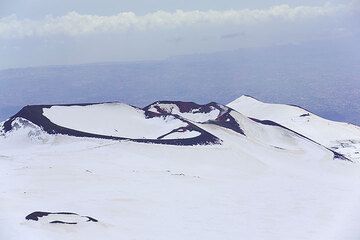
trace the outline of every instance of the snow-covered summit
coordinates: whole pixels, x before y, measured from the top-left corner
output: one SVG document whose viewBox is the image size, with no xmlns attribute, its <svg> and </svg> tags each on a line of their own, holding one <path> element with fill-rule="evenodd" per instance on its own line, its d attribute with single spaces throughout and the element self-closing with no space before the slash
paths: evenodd
<svg viewBox="0 0 360 240">
<path fill-rule="evenodd" d="M 265 103 L 249 96 L 241 96 L 241 97 L 228 104 L 227 106 L 251 118 L 255 118 L 261 120 L 270 120 L 275 122 L 298 133 L 307 137 L 312 140 L 329 148 L 354 160 L 360 160 L 360 127 L 347 123 L 328 120 L 320 117 L 298 106 L 282 104 L 277 104 Z"/>
</svg>

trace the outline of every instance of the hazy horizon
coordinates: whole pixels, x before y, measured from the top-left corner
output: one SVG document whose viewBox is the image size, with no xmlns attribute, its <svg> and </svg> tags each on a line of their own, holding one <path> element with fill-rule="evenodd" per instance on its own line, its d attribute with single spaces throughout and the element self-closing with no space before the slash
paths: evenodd
<svg viewBox="0 0 360 240">
<path fill-rule="evenodd" d="M 122 61 L 142 61 L 167 58 L 172 56 L 235 50 L 246 48 L 269 47 L 315 41 L 338 41 L 353 48 L 357 43 L 348 44 L 345 39 L 352 38 L 359 39 L 359 1 L 266 1 L 262 0 L 252 1 L 212 1 L 191 3 L 179 1 L 155 1 L 151 3 L 141 0 L 127 2 L 109 1 L 57 1 L 31 0 L 26 2 L 4 0 L 0 5 L 0 69 L 49 65 L 59 65 Z"/>
<path fill-rule="evenodd" d="M 200 103 L 216 101 L 224 105 L 244 94 L 250 95 L 263 101 L 278 103 L 285 103 L 299 105 L 321 116 L 334 120 L 350 122 L 360 125 L 360 109 L 357 103 L 360 99 L 359 71 L 360 55 L 359 47 L 350 49 L 336 41 L 319 41 L 293 45 L 288 45 L 265 48 L 241 49 L 234 51 L 179 56 L 157 61 L 121 62 L 114 62 L 72 65 L 62 65 L 4 70 L 0 71 L 0 82 L 4 91 L 0 96 L 0 119 L 4 120 L 19 111 L 23 106 L 31 104 L 52 104 L 119 101 L 141 107 L 158 100 L 173 100 L 192 101 Z"/>
</svg>

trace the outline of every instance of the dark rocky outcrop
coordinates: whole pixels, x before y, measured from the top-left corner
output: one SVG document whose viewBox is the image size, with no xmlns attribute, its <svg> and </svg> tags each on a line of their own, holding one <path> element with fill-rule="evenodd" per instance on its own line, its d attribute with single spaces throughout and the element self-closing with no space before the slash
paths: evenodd
<svg viewBox="0 0 360 240">
<path fill-rule="evenodd" d="M 79 220 L 84 218 L 85 222 L 98 222 L 98 220 L 92 217 L 86 216 L 80 216 L 79 214 L 70 212 L 48 212 L 36 211 L 26 216 L 25 219 L 28 220 L 37 221 L 42 218 L 45 218 L 51 215 L 55 216 L 56 219 L 56 216 L 67 215 L 71 215 L 78 218 Z M 49 221 L 49 223 L 54 224 L 78 224 L 78 222 L 76 221 L 67 222 L 63 220 L 52 220 L 54 221 Z"/>
</svg>

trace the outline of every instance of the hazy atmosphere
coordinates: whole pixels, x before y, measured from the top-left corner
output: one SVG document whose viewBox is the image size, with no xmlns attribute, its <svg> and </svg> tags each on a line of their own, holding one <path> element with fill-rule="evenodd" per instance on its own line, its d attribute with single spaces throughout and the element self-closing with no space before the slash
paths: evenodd
<svg viewBox="0 0 360 240">
<path fill-rule="evenodd" d="M 44 65 L 73 64 L 97 62 L 144 60 L 161 59 L 176 55 L 212 52 L 242 48 L 284 45 L 320 40 L 336 40 L 350 48 L 357 42 L 348 43 L 349 38 L 359 39 L 359 1 L 283 1 L 273 0 L 237 1 L 233 0 L 215 1 L 147 1 L 143 0 L 127 1 L 107 0 L 103 1 L 67 0 L 56 0 L 52 1 L 38 0 L 21 1 L 11 0 L 3 0 L 0 4 L 0 69 Z"/>
</svg>

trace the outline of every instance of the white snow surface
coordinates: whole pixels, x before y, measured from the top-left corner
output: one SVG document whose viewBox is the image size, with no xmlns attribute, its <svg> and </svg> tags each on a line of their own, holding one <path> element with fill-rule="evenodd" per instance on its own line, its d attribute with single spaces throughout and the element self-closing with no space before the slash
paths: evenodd
<svg viewBox="0 0 360 240">
<path fill-rule="evenodd" d="M 276 104 L 264 103 L 248 96 L 243 96 L 228 104 L 229 107 L 249 117 L 256 118 L 262 120 L 271 120 L 309 138 L 321 144 L 338 152 L 355 161 L 360 161 L 360 127 L 347 123 L 332 121 L 320 117 L 299 107 L 281 104 Z"/>
<path fill-rule="evenodd" d="M 161 138 L 162 139 L 179 139 L 190 138 L 194 138 L 200 135 L 200 132 L 196 131 L 192 131 L 187 130 L 183 131 L 179 131 L 173 132 Z"/>
<path fill-rule="evenodd" d="M 58 214 L 54 213 L 56 214 L 50 214 L 47 216 L 40 217 L 38 220 L 40 223 L 49 223 L 55 221 L 60 221 L 68 223 L 77 223 L 77 224 L 86 222 L 88 220 L 86 217 L 78 216 L 80 215 L 66 214 Z"/>
<path fill-rule="evenodd" d="M 200 239 L 253 240 L 356 240 L 360 239 L 360 211 L 360 165 L 346 161 L 333 160 L 333 153 L 322 146 L 280 127 L 268 126 L 254 122 L 238 112 L 231 112 L 232 116 L 244 131 L 244 135 L 214 124 L 196 123 L 200 127 L 223 140 L 222 145 L 176 146 L 73 137 L 62 135 L 48 135 L 31 124 L 18 119 L 21 127 L 0 137 L 0 239 L 13 240 L 113 239 L 166 240 Z M 49 220 L 59 220 L 57 215 L 37 221 L 25 220 L 26 216 L 34 211 L 57 212 L 72 212 L 97 219 L 98 223 L 81 221 L 77 216 L 65 216 L 63 220 L 72 220 L 80 222 L 75 225 L 49 224 Z M 53 112 L 47 116 L 57 119 L 57 115 Z M 84 130 L 91 130 L 91 123 Z M 135 114 L 130 110 L 126 114 Z M 62 119 L 62 125 L 68 120 Z M 81 116 L 73 116 L 82 120 Z"/>
<path fill-rule="evenodd" d="M 187 126 L 188 124 L 172 116 L 148 118 L 145 118 L 144 111 L 122 103 L 107 103 L 103 104 L 97 104 L 85 106 L 51 106 L 53 107 L 43 109 L 43 115 L 49 119 L 52 122 L 60 126 L 85 132 L 101 135 L 138 139 L 142 138 L 151 139 L 155 139 L 178 128 Z M 177 134 L 176 138 L 187 138 L 186 135 Z"/>
</svg>

